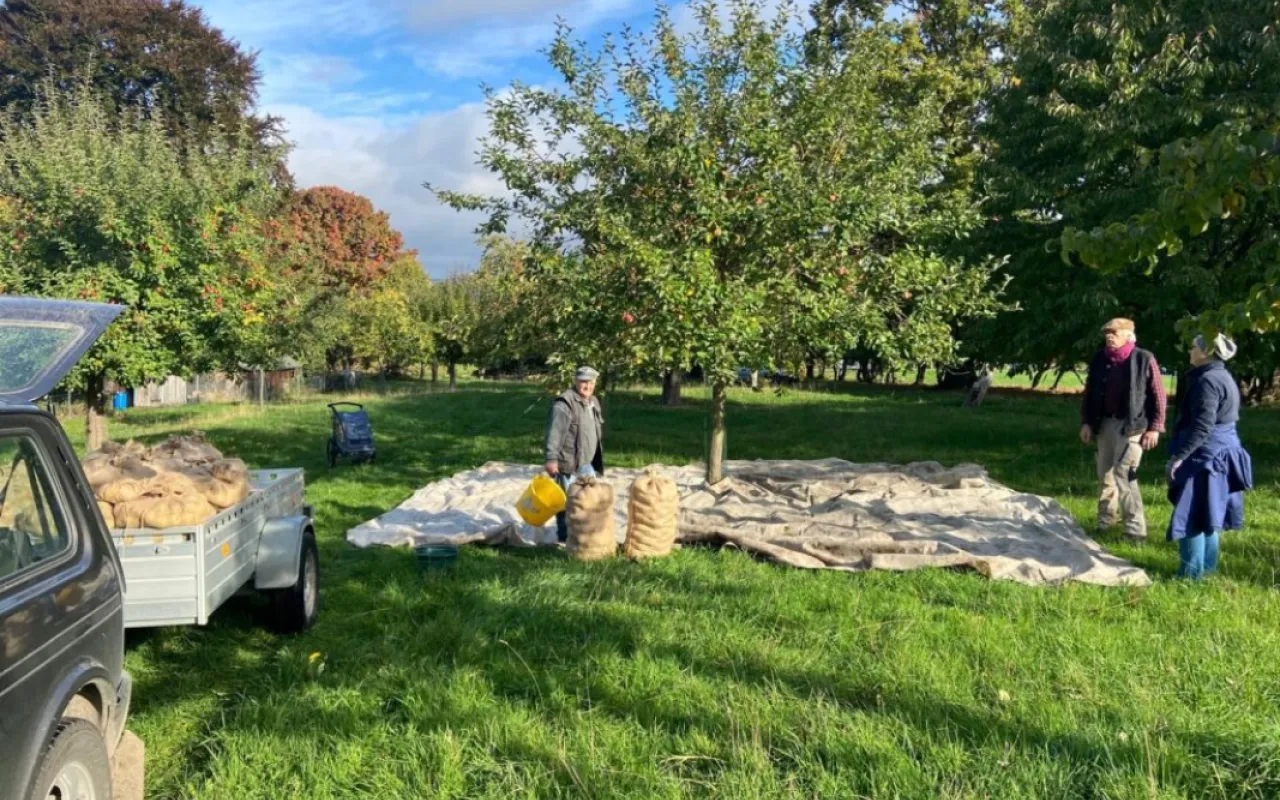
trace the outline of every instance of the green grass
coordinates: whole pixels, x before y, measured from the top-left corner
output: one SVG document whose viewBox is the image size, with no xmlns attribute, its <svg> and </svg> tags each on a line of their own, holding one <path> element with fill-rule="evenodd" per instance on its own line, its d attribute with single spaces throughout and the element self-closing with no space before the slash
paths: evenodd
<svg viewBox="0 0 1280 800">
<path fill-rule="evenodd" d="M 650 565 L 573 563 L 558 553 L 467 550 L 453 571 L 423 575 L 408 551 L 358 551 L 343 542 L 344 530 L 397 504 L 424 483 L 495 459 L 537 462 L 545 400 L 527 386 L 467 384 L 458 392 L 368 399 L 381 450 L 376 466 L 324 468 L 327 417 L 321 401 L 266 409 L 226 407 L 136 411 L 113 423 L 113 434 L 154 439 L 193 426 L 256 466 L 304 466 L 319 525 L 323 574 L 322 617 L 312 632 L 291 639 L 265 633 L 252 600 L 235 600 L 206 627 L 132 633 L 126 662 L 136 681 L 133 727 L 146 741 L 150 798 L 538 797 L 1265 798 L 1280 796 L 1280 470 L 1280 412 L 1250 411 L 1241 426 L 1259 472 L 1247 532 L 1226 537 L 1222 577 L 1195 586 L 1174 580 L 1175 549 L 1160 539 L 1168 513 L 1158 485 L 1163 458 L 1152 457 L 1142 472 L 1154 542 L 1131 546 L 1108 536 L 1103 543 L 1150 571 L 1156 585 L 1144 590 L 1089 587 L 1031 588 L 943 571 L 853 576 L 792 570 L 754 562 L 740 553 L 689 550 Z M 1079 443 L 1072 399 L 994 396 L 978 411 L 962 410 L 956 395 L 845 388 L 836 393 L 731 394 L 728 445 L 730 458 L 845 458 L 849 460 L 979 462 L 1004 483 L 1060 499 L 1087 527 L 1093 523 L 1091 457 Z M 705 394 L 690 389 L 684 409 L 663 409 L 652 391 L 618 394 L 608 400 L 608 457 L 615 466 L 696 460 L 705 438 Z"/>
</svg>

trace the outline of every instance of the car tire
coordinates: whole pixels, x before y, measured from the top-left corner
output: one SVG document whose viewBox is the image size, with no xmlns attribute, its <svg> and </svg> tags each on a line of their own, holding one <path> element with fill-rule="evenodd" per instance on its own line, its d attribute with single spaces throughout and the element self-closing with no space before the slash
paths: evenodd
<svg viewBox="0 0 1280 800">
<path fill-rule="evenodd" d="M 279 633 L 298 633 L 306 630 L 314 624 L 319 609 L 319 584 L 318 551 L 314 535 L 309 532 L 304 534 L 300 551 L 297 579 L 294 585 L 284 589 L 271 591 L 270 626 Z"/>
<path fill-rule="evenodd" d="M 58 724 L 45 749 L 29 800 L 46 800 L 50 797 L 58 797 L 67 800 L 112 800 L 111 767 L 106 745 L 100 730 L 88 720 L 67 718 Z"/>
</svg>

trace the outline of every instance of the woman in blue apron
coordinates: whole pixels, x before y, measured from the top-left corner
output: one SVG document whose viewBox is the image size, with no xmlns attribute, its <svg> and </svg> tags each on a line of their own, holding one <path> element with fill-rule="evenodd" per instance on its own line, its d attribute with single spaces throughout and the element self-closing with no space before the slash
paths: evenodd
<svg viewBox="0 0 1280 800">
<path fill-rule="evenodd" d="M 1197 579 L 1216 571 L 1221 531 L 1242 529 L 1244 520 L 1244 492 L 1252 488 L 1251 458 L 1243 447 L 1236 430 L 1240 409 L 1240 395 L 1237 383 L 1224 364 L 1236 353 L 1236 344 L 1223 334 L 1209 341 L 1197 336 L 1190 355 L 1192 367 L 1180 388 L 1179 409 L 1171 444 L 1171 457 L 1168 467 L 1168 497 L 1174 508 L 1167 535 L 1169 541 L 1178 542 L 1180 551 L 1179 577 Z"/>
</svg>

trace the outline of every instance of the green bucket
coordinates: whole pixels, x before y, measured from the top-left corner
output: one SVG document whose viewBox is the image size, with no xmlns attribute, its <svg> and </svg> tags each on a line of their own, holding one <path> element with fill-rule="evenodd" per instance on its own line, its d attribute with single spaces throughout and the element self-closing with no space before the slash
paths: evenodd
<svg viewBox="0 0 1280 800">
<path fill-rule="evenodd" d="M 451 544 L 436 544 L 426 544 L 415 547 L 415 553 L 419 567 L 426 571 L 436 571 L 451 568 L 456 564 L 459 552 L 458 547 Z"/>
</svg>

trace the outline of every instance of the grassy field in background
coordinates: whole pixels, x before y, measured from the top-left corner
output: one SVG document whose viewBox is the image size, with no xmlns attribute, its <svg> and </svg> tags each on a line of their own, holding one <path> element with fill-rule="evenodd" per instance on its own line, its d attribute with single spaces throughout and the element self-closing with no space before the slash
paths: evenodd
<svg viewBox="0 0 1280 800">
<path fill-rule="evenodd" d="M 235 600 L 206 627 L 132 633 L 126 663 L 136 679 L 133 726 L 147 744 L 149 798 L 537 797 L 1268 798 L 1280 790 L 1280 411 L 1249 411 L 1241 427 L 1259 474 L 1247 532 L 1226 536 L 1222 577 L 1195 586 L 1173 580 L 1177 554 L 1163 539 L 1162 454 L 1142 469 L 1154 542 L 1136 546 L 1103 536 L 1103 544 L 1148 570 L 1156 584 L 1143 590 L 1088 587 L 1030 588 L 944 571 L 853 576 L 792 570 L 755 562 L 740 553 L 688 550 L 654 564 L 578 564 L 555 552 L 466 551 L 453 571 L 423 575 L 408 551 L 356 551 L 343 540 L 345 530 L 396 505 L 423 484 L 492 460 L 538 462 L 546 399 L 530 386 L 466 383 L 458 392 L 368 398 L 380 450 L 377 464 L 328 470 L 323 464 L 328 421 L 322 400 L 265 409 L 224 406 L 132 411 L 112 423 L 112 435 L 152 440 L 194 427 L 253 466 L 304 466 L 319 526 L 323 580 L 321 621 L 305 636 L 277 637 L 260 628 L 253 600 Z M 843 458 L 856 461 L 978 462 L 1005 484 L 1060 499 L 1088 527 L 1094 522 L 1091 454 L 1079 444 L 1076 404 L 1072 398 L 993 396 L 978 411 L 961 410 L 957 395 L 848 386 L 833 391 L 730 395 L 728 446 L 730 458 Z M 692 388 L 682 409 L 661 408 L 653 391 L 615 393 L 607 402 L 609 462 L 629 466 L 699 459 L 705 442 L 705 394 Z"/>
</svg>

